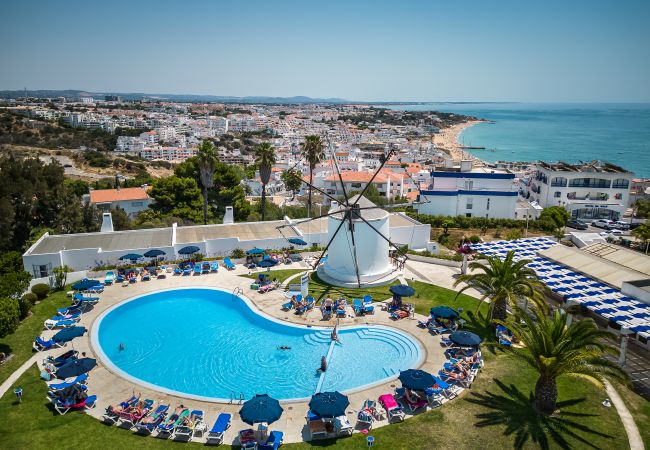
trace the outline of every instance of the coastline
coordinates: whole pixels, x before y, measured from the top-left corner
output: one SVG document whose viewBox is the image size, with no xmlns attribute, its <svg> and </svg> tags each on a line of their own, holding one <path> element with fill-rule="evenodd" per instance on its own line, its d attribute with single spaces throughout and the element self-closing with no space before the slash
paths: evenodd
<svg viewBox="0 0 650 450">
<path fill-rule="evenodd" d="M 441 129 L 440 133 L 434 135 L 433 140 L 434 145 L 439 149 L 446 151 L 451 156 L 453 160 L 457 162 L 461 160 L 471 159 L 478 165 L 484 165 L 486 162 L 464 150 L 459 140 L 461 133 L 466 129 L 479 123 L 487 122 L 484 120 L 471 120 L 460 124 L 457 124 L 445 129 Z"/>
</svg>

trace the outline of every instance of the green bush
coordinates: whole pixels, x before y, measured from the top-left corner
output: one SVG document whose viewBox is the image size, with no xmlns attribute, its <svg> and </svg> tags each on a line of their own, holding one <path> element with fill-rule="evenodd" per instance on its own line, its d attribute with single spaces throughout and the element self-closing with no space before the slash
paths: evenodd
<svg viewBox="0 0 650 450">
<path fill-rule="evenodd" d="M 19 299 L 18 302 L 19 307 L 20 319 L 21 320 L 25 319 L 28 315 L 34 303 L 32 301 L 30 297 L 28 297 L 28 294 L 35 296 L 34 294 L 28 293 Z"/>
<path fill-rule="evenodd" d="M 469 241 L 473 244 L 476 244 L 480 242 L 481 240 L 479 236 L 473 235 L 469 237 Z"/>
<path fill-rule="evenodd" d="M 522 238 L 523 234 L 521 230 L 519 229 L 512 229 L 507 232 L 505 236 L 506 240 L 511 241 L 509 240 L 514 240 Z"/>
<path fill-rule="evenodd" d="M 20 309 L 18 303 L 15 299 L 4 297 L 0 298 L 0 339 L 14 332 L 18 326 L 20 314 Z"/>
<path fill-rule="evenodd" d="M 27 299 L 32 305 L 34 305 L 38 299 L 37 295 L 32 292 L 26 292 L 22 297 L 23 299 Z"/>
<path fill-rule="evenodd" d="M 43 283 L 39 283 L 32 286 L 31 291 L 33 293 L 37 296 L 39 300 L 41 300 L 47 297 L 50 291 L 50 289 L 49 285 Z"/>
<path fill-rule="evenodd" d="M 245 257 L 245 252 L 243 249 L 237 248 L 233 250 L 231 254 L 231 257 L 235 259 L 240 259 Z"/>
</svg>

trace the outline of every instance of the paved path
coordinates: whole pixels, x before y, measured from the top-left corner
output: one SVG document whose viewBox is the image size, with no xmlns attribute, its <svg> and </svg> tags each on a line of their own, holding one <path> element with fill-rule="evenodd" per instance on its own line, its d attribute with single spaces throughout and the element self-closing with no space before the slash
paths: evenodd
<svg viewBox="0 0 650 450">
<path fill-rule="evenodd" d="M 4 396 L 4 395 L 19 378 L 34 364 L 40 359 L 38 358 L 44 356 L 40 353 L 36 353 L 28 360 L 8 377 L 6 381 L 0 385 L 0 398 Z"/>
<path fill-rule="evenodd" d="M 605 381 L 605 385 L 606 391 L 611 401 L 617 410 L 617 411 L 622 422 L 628 437 L 630 448 L 632 450 L 644 450 L 644 444 L 632 415 L 621 397 L 611 384 L 607 381 Z"/>
</svg>

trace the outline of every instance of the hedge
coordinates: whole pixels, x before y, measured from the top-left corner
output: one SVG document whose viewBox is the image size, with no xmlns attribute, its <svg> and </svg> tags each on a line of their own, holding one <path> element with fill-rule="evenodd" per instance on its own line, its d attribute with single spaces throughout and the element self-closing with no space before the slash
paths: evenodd
<svg viewBox="0 0 650 450">
<path fill-rule="evenodd" d="M 49 293 L 50 289 L 49 285 L 43 283 L 39 283 L 32 286 L 31 291 L 33 293 L 37 296 L 39 300 L 46 298 Z"/>
</svg>

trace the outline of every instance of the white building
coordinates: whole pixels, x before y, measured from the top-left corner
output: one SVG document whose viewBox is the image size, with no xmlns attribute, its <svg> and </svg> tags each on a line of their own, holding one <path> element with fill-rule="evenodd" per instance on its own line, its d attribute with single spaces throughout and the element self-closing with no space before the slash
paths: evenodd
<svg viewBox="0 0 650 450">
<path fill-rule="evenodd" d="M 141 211 L 147 209 L 154 200 L 148 196 L 145 187 L 135 187 L 131 188 L 106 189 L 98 190 L 91 190 L 89 194 L 84 195 L 84 201 L 95 206 L 98 210 L 107 212 L 113 209 L 119 208 L 124 210 L 129 217 L 135 217 Z"/>
<path fill-rule="evenodd" d="M 157 134 L 160 141 L 167 142 L 172 142 L 176 139 L 177 133 L 176 134 L 176 129 L 172 127 L 160 127 L 155 129 L 155 131 Z"/>
<path fill-rule="evenodd" d="M 117 141 L 116 147 L 115 151 L 122 152 L 132 152 L 137 153 L 145 149 L 144 142 L 139 137 L 129 136 L 118 136 Z"/>
<path fill-rule="evenodd" d="M 507 171 L 494 170 L 486 167 L 473 168 L 471 160 L 461 161 L 460 167 L 441 171 L 431 171 L 431 178 L 428 188 L 420 192 L 419 201 L 415 206 L 420 214 L 454 216 L 498 218 L 515 218 L 515 213 L 518 193 L 514 182 L 515 178 L 514 174 Z"/>
<path fill-rule="evenodd" d="M 229 126 L 229 120 L 224 117 L 216 117 L 207 119 L 206 124 L 209 128 L 214 130 L 218 134 L 224 134 L 228 132 Z"/>
<path fill-rule="evenodd" d="M 182 161 L 197 155 L 197 148 L 175 147 L 163 147 L 157 146 L 155 147 L 145 147 L 139 154 L 141 158 L 148 160 Z"/>
<path fill-rule="evenodd" d="M 534 165 L 535 169 L 530 179 L 522 180 L 521 185 L 522 195 L 529 200 L 538 202 L 542 207 L 563 206 L 568 210 L 572 218 L 582 219 L 588 221 L 601 218 L 613 220 L 619 220 L 623 215 L 629 204 L 630 190 L 633 173 L 611 164 L 599 161 L 594 161 L 586 164 L 570 164 L 563 162 L 553 163 L 539 162 Z"/>
</svg>

